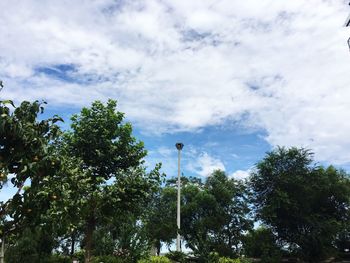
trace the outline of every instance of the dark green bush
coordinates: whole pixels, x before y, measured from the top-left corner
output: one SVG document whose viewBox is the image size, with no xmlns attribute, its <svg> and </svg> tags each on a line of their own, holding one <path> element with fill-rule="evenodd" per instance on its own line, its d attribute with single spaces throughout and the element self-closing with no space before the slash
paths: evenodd
<svg viewBox="0 0 350 263">
<path fill-rule="evenodd" d="M 218 253 L 216 252 L 211 252 L 208 257 L 208 263 L 217 263 L 220 257 Z"/>
<path fill-rule="evenodd" d="M 80 262 L 84 262 L 85 256 L 85 250 L 83 249 L 80 250 L 74 253 L 74 254 L 72 258 Z"/>
<path fill-rule="evenodd" d="M 51 256 L 44 260 L 42 260 L 42 263 L 71 263 L 72 261 L 72 260 L 69 256 L 65 256 L 57 254 L 55 254 Z"/>
<path fill-rule="evenodd" d="M 107 255 L 105 256 L 101 256 L 93 257 L 92 262 L 93 263 L 102 263 L 100 262 L 107 263 L 128 263 L 130 262 L 125 259 L 114 256 Z"/>
<path fill-rule="evenodd" d="M 5 257 L 6 263 L 35 263 L 39 262 L 38 243 L 37 236 L 29 229 L 25 229 L 21 237 L 19 238 L 18 239 L 16 243 L 7 248 L 5 255 Z"/>
<path fill-rule="evenodd" d="M 241 258 L 232 259 L 227 257 L 220 257 L 217 263 L 251 263 L 251 261 L 249 259 Z"/>
<path fill-rule="evenodd" d="M 250 231 L 246 236 L 244 240 L 244 252 L 246 256 L 256 258 L 260 258 L 262 263 L 279 263 L 281 259 L 282 255 L 282 250 L 277 244 L 276 239 L 271 230 L 263 227 Z"/>
<path fill-rule="evenodd" d="M 165 256 L 171 260 L 181 263 L 186 263 L 186 259 L 187 257 L 185 253 L 178 251 L 173 251 L 171 252 L 166 254 Z"/>
<path fill-rule="evenodd" d="M 164 256 L 153 256 L 147 259 L 143 259 L 138 261 L 138 263 L 171 263 L 171 260 L 168 258 Z"/>
<path fill-rule="evenodd" d="M 209 263 L 251 263 L 252 261 L 248 259 L 244 258 L 238 258 L 234 259 L 226 257 L 220 257 L 218 253 L 216 252 L 211 252 L 207 261 Z"/>
</svg>

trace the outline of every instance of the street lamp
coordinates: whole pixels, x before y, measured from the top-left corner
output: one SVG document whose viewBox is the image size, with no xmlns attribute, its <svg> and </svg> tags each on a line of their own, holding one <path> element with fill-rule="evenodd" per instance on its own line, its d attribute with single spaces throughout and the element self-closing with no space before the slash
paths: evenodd
<svg viewBox="0 0 350 263">
<path fill-rule="evenodd" d="M 181 245 L 180 229 L 180 211 L 181 213 L 180 206 L 180 202 L 181 186 L 180 167 L 181 151 L 183 148 L 184 144 L 182 143 L 176 143 L 175 145 L 178 151 L 178 179 L 177 186 L 178 184 L 177 195 L 177 234 L 177 238 L 176 247 L 177 251 L 181 251 Z"/>
</svg>

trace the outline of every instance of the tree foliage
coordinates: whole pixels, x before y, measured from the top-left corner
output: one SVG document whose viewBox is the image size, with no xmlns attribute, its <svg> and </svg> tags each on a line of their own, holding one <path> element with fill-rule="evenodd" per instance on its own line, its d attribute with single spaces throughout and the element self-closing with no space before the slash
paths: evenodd
<svg viewBox="0 0 350 263">
<path fill-rule="evenodd" d="M 7 183 L 11 183 L 18 190 L 12 198 L 5 202 L 0 202 L 0 216 L 6 221 L 2 229 L 3 232 L 7 232 L 22 228 L 35 221 L 35 213 L 43 207 L 37 207 L 35 202 L 32 202 L 32 189 L 37 192 L 41 183 L 48 177 L 54 173 L 55 169 L 60 161 L 51 157 L 50 150 L 50 144 L 59 134 L 59 129 L 55 122 L 63 120 L 56 116 L 48 119 L 38 120 L 39 114 L 43 113 L 44 109 L 43 104 L 36 101 L 32 103 L 26 101 L 22 102 L 19 107 L 15 107 L 12 101 L 0 101 L 0 187 Z M 23 191 L 25 184 L 30 185 L 27 189 L 27 191 Z"/>
<path fill-rule="evenodd" d="M 349 222 L 349 214 L 350 182 L 348 177 L 344 172 L 333 167 L 324 168 L 313 164 L 312 154 L 308 150 L 295 148 L 278 148 L 270 153 L 258 164 L 256 172 L 252 175 L 251 186 L 254 192 L 257 218 L 270 227 L 280 240 L 286 242 L 291 251 L 295 251 L 298 255 L 311 262 L 315 262 L 327 256 L 333 248 L 333 243 L 344 222 Z"/>
<path fill-rule="evenodd" d="M 186 241 L 186 245 L 197 255 L 204 260 L 207 258 L 211 251 L 215 251 L 224 256 L 233 256 L 238 255 L 244 231 L 252 229 L 252 222 L 248 217 L 249 210 L 245 186 L 242 182 L 231 179 L 222 171 L 215 171 L 206 181 L 202 186 L 195 184 L 188 184 L 183 187 L 183 196 L 181 233 Z"/>
<path fill-rule="evenodd" d="M 176 188 L 168 186 L 159 189 L 159 191 L 154 195 L 145 215 L 144 220 L 146 225 L 148 236 L 151 241 L 152 245 L 156 248 L 158 256 L 160 253 L 162 243 L 166 243 L 169 247 L 177 233 L 176 214 L 176 201 L 177 192 Z"/>
<path fill-rule="evenodd" d="M 110 100 L 105 105 L 98 101 L 94 102 L 90 108 L 83 108 L 80 114 L 72 116 L 72 130 L 66 133 L 65 140 L 67 154 L 79 160 L 79 168 L 82 184 L 75 186 L 81 190 L 81 195 L 76 197 L 79 204 L 80 217 L 85 221 L 85 238 L 86 262 L 90 262 L 93 245 L 93 235 L 94 231 L 99 224 L 105 223 L 111 219 L 117 211 L 122 211 L 125 213 L 138 209 L 140 204 L 146 202 L 151 193 L 156 190 L 159 184 L 160 176 L 159 171 L 160 165 L 147 174 L 143 163 L 143 159 L 146 155 L 143 143 L 136 140 L 132 135 L 132 128 L 130 123 L 122 123 L 124 115 L 116 110 L 116 101 Z"/>
<path fill-rule="evenodd" d="M 260 227 L 250 231 L 245 235 L 243 245 L 244 249 L 244 253 L 247 257 L 256 258 L 260 258 L 262 263 L 277 263 L 281 262 L 282 253 L 282 249 L 280 245 L 277 241 L 275 236 L 270 229 L 264 227 Z"/>
</svg>

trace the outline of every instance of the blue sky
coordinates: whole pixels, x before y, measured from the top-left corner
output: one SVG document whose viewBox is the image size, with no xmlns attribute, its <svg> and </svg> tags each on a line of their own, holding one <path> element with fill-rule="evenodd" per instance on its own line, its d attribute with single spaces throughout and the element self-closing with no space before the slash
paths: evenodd
<svg viewBox="0 0 350 263">
<path fill-rule="evenodd" d="M 147 163 L 150 167 L 162 161 L 164 172 L 171 176 L 176 174 L 176 150 L 174 145 L 178 140 L 185 144 L 183 152 L 183 169 L 185 175 L 206 176 L 219 167 L 235 178 L 244 178 L 265 153 L 278 145 L 305 147 L 314 150 L 316 160 L 324 164 L 335 164 L 348 170 L 350 166 L 350 102 L 350 74 L 350 56 L 347 44 L 350 30 L 341 26 L 350 11 L 346 0 L 296 0 L 292 1 L 260 0 L 176 0 L 106 0 L 46 1 L 32 0 L 20 1 L 2 0 L 0 10 L 7 10 L 0 17 L 0 77 L 5 85 L 0 97 L 17 101 L 42 99 L 48 102 L 46 115 L 61 115 L 69 125 L 69 116 L 96 99 L 106 101 L 109 97 L 118 100 L 118 109 L 126 114 L 127 120 L 133 123 L 135 136 L 144 142 L 149 152 Z"/>
</svg>

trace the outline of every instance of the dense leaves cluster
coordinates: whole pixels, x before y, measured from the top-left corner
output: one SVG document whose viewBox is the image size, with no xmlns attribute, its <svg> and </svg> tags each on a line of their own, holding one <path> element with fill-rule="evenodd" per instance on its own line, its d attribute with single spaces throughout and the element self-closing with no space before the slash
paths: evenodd
<svg viewBox="0 0 350 263">
<path fill-rule="evenodd" d="M 255 196 L 254 200 L 257 218 L 263 221 L 277 236 L 279 240 L 287 245 L 289 250 L 307 260 L 316 262 L 330 254 L 334 248 L 333 243 L 345 224 L 349 222 L 349 213 L 350 183 L 348 175 L 344 172 L 333 167 L 324 168 L 313 164 L 312 155 L 308 150 L 293 148 L 289 149 L 279 148 L 275 151 L 268 153 L 264 160 L 257 164 L 257 172 L 252 175 L 250 183 Z"/>
<path fill-rule="evenodd" d="M 42 208 L 30 201 L 37 190 L 38 192 L 41 182 L 54 173 L 59 161 L 51 155 L 50 148 L 50 143 L 58 137 L 59 133 L 59 128 L 55 123 L 62 120 L 58 117 L 54 117 L 46 120 L 37 120 L 39 114 L 43 112 L 43 105 L 37 101 L 33 103 L 27 102 L 23 102 L 19 107 L 15 108 L 12 101 L 0 101 L 0 187 L 9 182 L 18 190 L 10 201 L 0 203 L 0 215 L 3 219 L 7 216 L 10 216 L 12 220 L 8 221 L 1 228 L 2 233 L 16 230 L 13 226 L 21 224 L 22 221 L 33 222 L 34 218 L 33 214 Z M 30 181 L 32 191 L 27 188 L 24 194 L 22 190 L 28 181 Z"/>
</svg>

